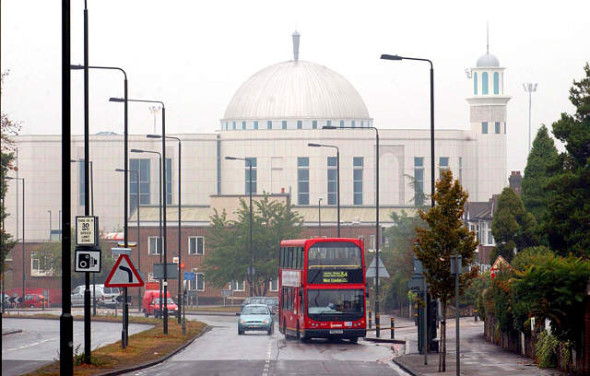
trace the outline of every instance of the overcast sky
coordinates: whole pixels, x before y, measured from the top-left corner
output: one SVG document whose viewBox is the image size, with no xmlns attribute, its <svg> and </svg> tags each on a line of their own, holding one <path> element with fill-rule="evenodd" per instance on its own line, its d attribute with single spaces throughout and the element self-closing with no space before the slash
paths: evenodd
<svg viewBox="0 0 590 376">
<path fill-rule="evenodd" d="M 324 65 L 346 77 L 360 93 L 376 126 L 383 128 L 429 128 L 429 77 L 427 63 L 381 61 L 378 56 L 384 53 L 426 58 L 433 60 L 435 72 L 435 124 L 440 129 L 468 129 L 468 107 L 465 98 L 471 94 L 472 87 L 464 74 L 486 50 L 486 21 L 489 25 L 490 50 L 506 69 L 506 94 L 512 97 L 508 105 L 508 170 L 524 170 L 528 146 L 528 96 L 521 87 L 523 82 L 537 82 L 538 88 L 532 99 L 533 138 L 541 122 L 549 126 L 564 112 L 573 112 L 567 93 L 573 81 L 582 78 L 584 64 L 590 60 L 590 1 L 449 1 L 247 0 L 188 1 L 174 0 L 88 0 L 90 33 L 90 65 L 122 66 L 129 76 L 129 97 L 162 100 L 167 108 L 167 133 L 211 133 L 218 129 L 226 107 L 235 92 L 247 78 L 269 65 L 292 59 L 291 34 L 296 30 L 301 33 L 300 59 Z M 22 134 L 59 134 L 61 130 L 60 96 L 61 90 L 61 2 L 56 0 L 4 0 L 1 4 L 1 70 L 11 70 L 2 92 L 2 111 L 22 123 Z M 108 103 L 108 97 L 123 95 L 123 77 L 116 72 L 94 71 L 90 74 L 91 132 L 106 131 L 123 132 L 122 104 Z M 83 0 L 73 0 L 72 5 L 72 63 L 83 63 Z M 73 95 L 72 124 L 74 135 L 83 131 L 83 72 L 75 70 L 72 74 Z M 130 104 L 130 133 L 153 133 L 154 118 L 146 104 Z"/>
</svg>

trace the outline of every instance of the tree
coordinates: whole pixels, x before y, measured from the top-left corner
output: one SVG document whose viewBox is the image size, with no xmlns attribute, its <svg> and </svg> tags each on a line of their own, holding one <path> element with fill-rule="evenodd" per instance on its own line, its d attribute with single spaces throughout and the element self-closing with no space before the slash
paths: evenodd
<svg viewBox="0 0 590 376">
<path fill-rule="evenodd" d="M 590 249 L 590 191 L 590 127 L 590 67 L 587 62 L 584 68 L 586 76 L 579 81 L 574 81 L 570 93 L 569 99 L 576 108 L 576 112 L 573 116 L 562 112 L 561 119 L 553 123 L 553 135 L 564 144 L 565 150 L 559 157 L 558 162 L 552 172 L 554 176 L 548 181 L 548 220 L 545 228 L 548 234 L 550 244 L 554 250 L 564 255 L 570 252 L 579 255 L 590 255 Z"/>
<path fill-rule="evenodd" d="M 237 213 L 238 219 L 234 221 L 228 220 L 226 211 L 220 213 L 215 211 L 211 219 L 211 227 L 209 231 L 211 235 L 210 245 L 213 251 L 207 254 L 204 261 L 204 268 L 207 280 L 216 287 L 224 287 L 231 281 L 242 281 L 247 280 L 247 271 L 252 256 L 254 261 L 255 279 L 253 286 L 256 295 L 265 295 L 271 280 L 275 280 L 278 276 L 278 256 L 279 246 L 282 239 L 296 238 L 300 232 L 303 218 L 293 211 L 289 202 L 283 203 L 272 200 L 266 195 L 259 201 L 253 201 L 253 254 L 251 255 L 249 247 L 249 207 L 242 198 Z"/>
<path fill-rule="evenodd" d="M 496 244 L 491 256 L 492 260 L 501 254 L 509 263 L 514 255 L 514 250 L 519 251 L 527 247 L 533 246 L 538 244 L 538 237 L 535 231 L 536 227 L 536 221 L 533 215 L 525 210 L 523 203 L 519 196 L 510 188 L 506 186 L 499 197 L 497 209 L 492 224 L 492 231 Z"/>
<path fill-rule="evenodd" d="M 457 179 L 453 181 L 453 176 L 450 170 L 442 171 L 442 177 L 436 184 L 436 191 L 434 197 L 436 205 L 425 212 L 419 209 L 419 217 L 425 221 L 428 227 L 417 229 L 417 240 L 414 248 L 417 258 L 423 263 L 425 279 L 429 286 L 429 290 L 433 298 L 440 299 L 443 316 L 441 323 L 441 344 L 439 362 L 439 372 L 446 372 L 446 321 L 444 317 L 447 308 L 447 304 L 455 295 L 455 277 L 451 274 L 450 265 L 451 255 L 461 255 L 463 268 L 469 266 L 473 261 L 477 244 L 474 232 L 467 229 L 462 222 L 464 207 L 468 196 Z M 465 289 L 478 272 L 477 268 L 472 268 L 472 270 L 460 276 L 460 292 Z"/>
<path fill-rule="evenodd" d="M 383 248 L 383 260 L 386 267 L 391 272 L 392 278 L 384 284 L 384 290 L 386 291 L 385 306 L 392 308 L 396 307 L 401 309 L 404 304 L 408 304 L 408 289 L 407 284 L 413 274 L 414 245 L 416 238 L 416 227 L 424 227 L 424 222 L 417 216 L 410 216 L 403 210 L 401 214 L 391 213 L 391 217 L 393 225 L 385 230 L 386 244 Z"/>
<path fill-rule="evenodd" d="M 551 176 L 550 171 L 550 167 L 554 166 L 558 159 L 558 153 L 553 140 L 549 135 L 548 130 L 543 124 L 538 132 L 534 141 L 533 146 L 527 160 L 527 164 L 522 182 L 522 193 L 521 198 L 523 202 L 525 209 L 533 215 L 539 224 L 545 221 L 548 214 L 546 201 L 548 193 L 546 187 Z"/>
<path fill-rule="evenodd" d="M 7 189 L 6 178 L 9 171 L 13 171 L 17 168 L 13 165 L 14 159 L 14 143 L 12 136 L 17 135 L 20 128 L 20 124 L 10 119 L 6 113 L 2 112 L 0 122 L 0 141 L 1 145 L 0 182 L 0 223 L 3 223 L 8 214 L 5 209 L 4 201 Z M 1 270 L 3 274 L 5 270 L 5 258 L 12 249 L 15 243 L 11 235 L 6 232 L 3 225 L 0 230 L 0 252 Z M 0 76 L 0 96 L 1 96 L 4 80 L 9 72 L 3 72 Z"/>
</svg>

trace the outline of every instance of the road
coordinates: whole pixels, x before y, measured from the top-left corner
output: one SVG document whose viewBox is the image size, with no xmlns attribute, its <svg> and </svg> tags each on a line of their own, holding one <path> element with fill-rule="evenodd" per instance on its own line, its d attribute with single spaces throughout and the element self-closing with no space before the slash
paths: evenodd
<svg viewBox="0 0 590 376">
<path fill-rule="evenodd" d="M 10 334 L 2 337 L 2 375 L 7 376 L 20 374 L 31 371 L 45 364 L 50 363 L 58 358 L 59 342 L 59 320 L 20 319 L 12 318 L 2 318 L 2 330 L 13 329 L 21 329 L 21 333 Z M 121 323 L 92 322 L 92 349 L 121 340 Z M 74 351 L 79 354 L 83 352 L 83 321 L 74 321 Z M 129 324 L 129 334 L 131 335 L 151 327 L 150 325 Z"/>
<path fill-rule="evenodd" d="M 364 375 L 370 376 L 393 375 L 407 375 L 391 362 L 393 355 L 390 344 L 376 344 L 360 340 L 358 344 L 352 344 L 344 341 L 338 342 L 329 342 L 322 340 L 315 340 L 310 343 L 304 343 L 294 340 L 286 340 L 277 330 L 270 336 L 263 332 L 248 332 L 244 335 L 237 336 L 237 317 L 207 316 L 195 316 L 195 318 L 212 326 L 212 330 L 197 340 L 186 349 L 162 364 L 129 374 L 133 375 L 161 375 L 234 376 L 301 375 L 337 375 L 341 376 Z"/>
</svg>

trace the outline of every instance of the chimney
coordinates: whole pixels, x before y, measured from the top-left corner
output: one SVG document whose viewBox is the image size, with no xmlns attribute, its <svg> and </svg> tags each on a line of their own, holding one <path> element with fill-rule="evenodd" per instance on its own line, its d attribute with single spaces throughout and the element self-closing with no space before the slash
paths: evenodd
<svg viewBox="0 0 590 376">
<path fill-rule="evenodd" d="M 518 195 L 520 195 L 522 190 L 522 177 L 520 171 L 512 171 L 510 176 L 509 179 L 509 184 L 510 188 L 514 190 Z"/>
</svg>

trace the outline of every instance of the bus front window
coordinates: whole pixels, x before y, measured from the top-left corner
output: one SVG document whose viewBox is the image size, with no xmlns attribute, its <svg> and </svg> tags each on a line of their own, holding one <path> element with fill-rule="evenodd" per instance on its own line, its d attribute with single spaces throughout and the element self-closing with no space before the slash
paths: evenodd
<svg viewBox="0 0 590 376">
<path fill-rule="evenodd" d="M 310 318 L 322 321 L 330 320 L 334 321 L 345 320 L 352 320 L 364 316 L 363 294 L 363 290 L 321 290 L 309 289 L 307 293 L 308 314 Z"/>
</svg>

